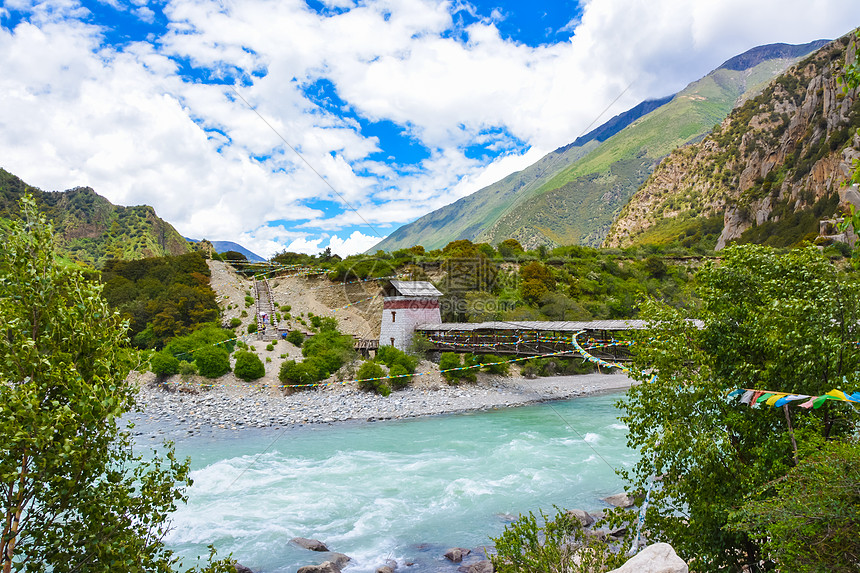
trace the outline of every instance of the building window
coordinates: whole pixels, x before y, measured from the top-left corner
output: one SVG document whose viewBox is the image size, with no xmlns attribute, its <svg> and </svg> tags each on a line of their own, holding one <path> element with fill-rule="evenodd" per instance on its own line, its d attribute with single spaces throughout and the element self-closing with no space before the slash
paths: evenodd
<svg viewBox="0 0 860 573">
<path fill-rule="evenodd" d="M 391 314 L 392 319 L 392 323 L 396 322 L 396 311 L 392 311 Z"/>
</svg>

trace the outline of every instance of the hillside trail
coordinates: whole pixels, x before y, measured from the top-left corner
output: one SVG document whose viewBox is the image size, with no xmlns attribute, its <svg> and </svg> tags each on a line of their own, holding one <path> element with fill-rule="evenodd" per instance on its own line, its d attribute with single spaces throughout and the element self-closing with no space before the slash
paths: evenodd
<svg viewBox="0 0 860 573">
<path fill-rule="evenodd" d="M 382 293 L 376 281 L 343 285 L 318 277 L 271 277 L 269 281 L 272 298 L 283 318 L 289 311 L 290 320 L 280 320 L 279 327 L 302 331 L 306 335 L 312 334 L 309 316 L 336 317 L 341 332 L 361 338 L 378 338 L 381 324 L 382 308 Z M 210 283 L 222 313 L 222 323 L 227 324 L 235 317 L 242 322 L 236 329 L 237 335 L 241 337 L 263 361 L 266 372 L 265 376 L 254 383 L 263 385 L 274 391 L 280 384 L 278 374 L 282 363 L 287 360 L 302 360 L 301 349 L 284 340 L 277 340 L 270 343 L 258 340 L 254 334 L 248 334 L 248 326 L 255 321 L 255 304 L 246 305 L 246 296 L 254 297 L 254 280 L 238 273 L 228 264 L 221 261 L 207 260 L 211 272 Z M 222 383 L 225 387 L 240 386 L 243 382 L 230 373 Z"/>
</svg>

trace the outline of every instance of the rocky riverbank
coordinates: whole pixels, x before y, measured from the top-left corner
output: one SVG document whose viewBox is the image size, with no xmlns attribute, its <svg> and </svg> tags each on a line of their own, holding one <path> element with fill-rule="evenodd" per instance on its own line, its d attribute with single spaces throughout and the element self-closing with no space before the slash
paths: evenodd
<svg viewBox="0 0 860 573">
<path fill-rule="evenodd" d="M 422 380 L 403 390 L 397 391 L 386 397 L 359 390 L 352 385 L 335 385 L 287 394 L 271 386 L 246 384 L 229 375 L 210 388 L 199 385 L 157 385 L 152 374 L 136 374 L 135 379 L 140 386 L 139 404 L 143 410 L 133 417 L 145 422 L 182 424 L 191 435 L 207 427 L 231 429 L 281 427 L 351 421 L 375 421 L 517 406 L 547 401 L 573 398 L 626 389 L 633 383 L 628 376 L 620 374 L 592 374 L 531 379 L 484 376 L 477 383 L 452 386 L 433 380 Z"/>
</svg>

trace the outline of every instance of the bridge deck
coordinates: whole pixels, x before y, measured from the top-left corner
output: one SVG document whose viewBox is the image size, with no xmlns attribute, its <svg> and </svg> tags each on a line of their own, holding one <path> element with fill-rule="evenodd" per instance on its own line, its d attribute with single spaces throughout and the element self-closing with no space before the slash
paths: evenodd
<svg viewBox="0 0 860 573">
<path fill-rule="evenodd" d="M 597 321 L 499 321 L 479 323 L 448 323 L 422 324 L 415 328 L 433 342 L 436 349 L 441 351 L 525 355 L 544 355 L 556 353 L 569 353 L 573 356 L 577 356 L 572 340 L 575 333 L 585 331 L 585 336 L 580 338 L 581 343 L 590 338 L 601 339 L 601 344 L 593 346 L 592 355 L 617 361 L 629 359 L 627 348 L 613 343 L 616 333 L 646 329 L 646 320 L 604 320 Z"/>
</svg>

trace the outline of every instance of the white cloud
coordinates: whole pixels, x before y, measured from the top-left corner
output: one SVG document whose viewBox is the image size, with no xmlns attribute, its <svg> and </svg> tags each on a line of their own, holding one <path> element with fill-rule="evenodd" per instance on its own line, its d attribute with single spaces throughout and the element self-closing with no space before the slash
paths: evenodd
<svg viewBox="0 0 860 573">
<path fill-rule="evenodd" d="M 7 1 L 2 9 L 31 13 L 15 30 L 0 27 L 0 166 L 47 190 L 87 185 L 120 204 L 148 203 L 187 236 L 243 241 L 260 255 L 286 249 L 316 253 L 328 246 L 348 252 L 379 241 L 361 219 L 383 229 L 411 220 L 531 164 L 547 151 L 573 141 L 627 86 L 631 87 L 595 125 L 645 99 L 671 94 L 736 54 L 759 44 L 775 42 L 799 43 L 846 33 L 845 22 L 860 22 L 860 4 L 853 0 L 723 0 L 703 3 L 684 0 L 588 0 L 579 19 L 570 21 L 575 34 L 569 41 L 534 48 L 502 39 L 493 23 L 516 13 L 494 13 L 458 32 L 459 10 L 476 12 L 471 4 L 417 0 L 328 0 L 327 7 L 348 10 L 320 16 L 300 0 L 172 0 L 162 9 L 170 24 L 154 43 L 145 40 L 120 47 L 105 46 L 105 30 L 89 22 L 89 12 L 75 0 Z M 363 133 L 353 114 L 370 121 L 393 121 L 430 151 L 430 157 L 414 165 L 376 160 L 382 142 Z M 302 90 L 319 80 L 331 82 L 347 110 L 322 110 Z M 528 152 L 505 154 L 491 161 L 467 157 L 464 147 L 475 142 L 508 150 L 508 133 L 523 143 Z M 150 23 L 155 16 L 144 0 L 123 6 Z M 361 217 L 343 207 L 340 213 L 318 207 L 320 199 L 357 206 Z M 337 190 L 336 194 L 282 142 L 281 135 Z M 188 64 L 210 77 L 188 79 Z M 234 83 L 240 95 L 254 107 L 252 111 L 230 88 Z M 326 234 L 351 229 L 346 238 Z M 267 223 L 289 221 L 293 229 Z"/>
</svg>

